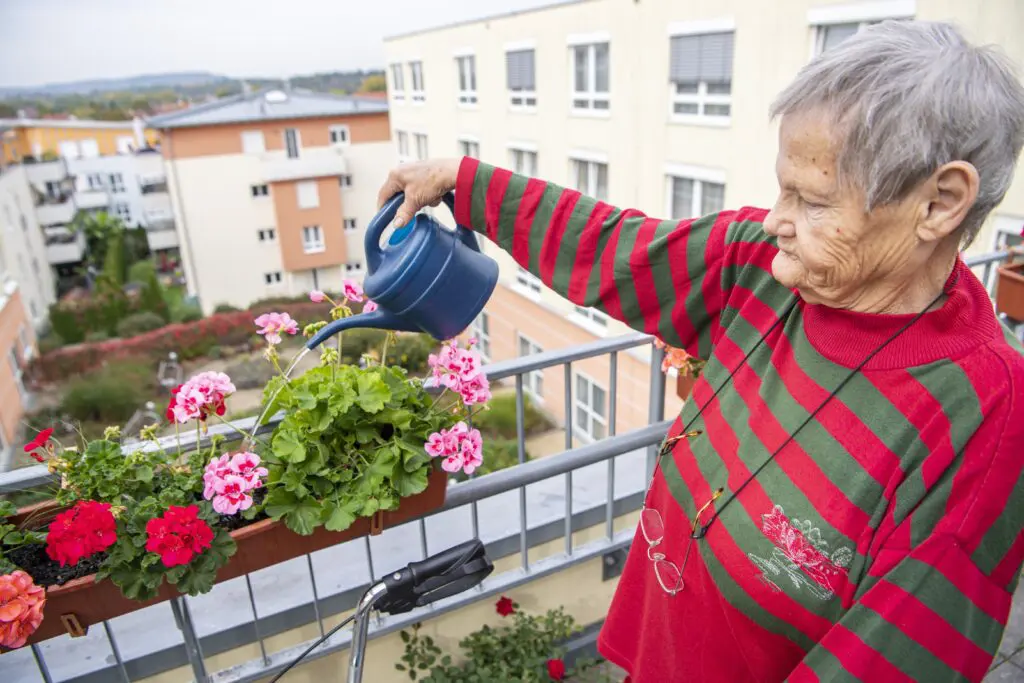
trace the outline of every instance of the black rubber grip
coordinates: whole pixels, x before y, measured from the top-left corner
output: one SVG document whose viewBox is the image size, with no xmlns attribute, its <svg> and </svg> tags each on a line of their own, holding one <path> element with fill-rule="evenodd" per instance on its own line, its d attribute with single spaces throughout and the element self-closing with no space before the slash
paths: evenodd
<svg viewBox="0 0 1024 683">
<path fill-rule="evenodd" d="M 420 561 L 411 563 L 401 570 L 391 573 L 382 579 L 388 591 L 377 602 L 376 607 L 379 611 L 394 614 L 406 612 L 414 608 L 461 592 L 478 584 L 493 571 L 493 564 L 487 557 L 483 543 L 478 540 L 471 540 Z"/>
</svg>

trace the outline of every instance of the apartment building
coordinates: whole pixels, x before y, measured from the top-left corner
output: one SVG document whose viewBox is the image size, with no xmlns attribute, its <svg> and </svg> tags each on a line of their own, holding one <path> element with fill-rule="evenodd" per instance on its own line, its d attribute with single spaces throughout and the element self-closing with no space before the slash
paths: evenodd
<svg viewBox="0 0 1024 683">
<path fill-rule="evenodd" d="M 771 206 L 777 190 L 774 168 L 777 133 L 767 114 L 771 100 L 815 53 L 829 49 L 873 21 L 914 18 L 956 21 L 971 40 L 1000 45 L 1016 63 L 1024 65 L 1024 45 L 1017 34 L 1024 23 L 1024 3 L 1012 0 L 960 3 L 949 0 L 877 0 L 850 3 L 825 0 L 723 0 L 713 3 L 685 3 L 668 0 L 580 0 L 390 37 L 385 42 L 393 140 L 400 160 L 465 155 L 571 187 L 620 206 L 636 208 L 658 217 L 682 219 L 741 205 Z M 501 263 L 502 281 L 474 329 L 486 353 L 497 360 L 623 333 L 626 328 L 596 311 L 576 307 L 557 296 L 490 244 L 486 250 Z M 607 360 L 574 366 L 574 426 L 583 438 L 600 438 L 608 432 L 610 376 Z M 627 353 L 618 363 L 618 429 L 646 424 L 647 358 Z M 987 251 L 1024 228 L 1024 173 L 1020 175 L 970 251 Z M 529 377 L 526 388 L 564 420 L 564 380 L 560 368 Z"/>
<path fill-rule="evenodd" d="M 17 118 L 13 119 L 0 119 L 0 167 L 28 159 L 41 160 L 52 157 L 75 159 L 127 153 L 131 151 L 159 144 L 159 137 L 157 131 L 145 130 L 140 119 L 129 121 L 104 121 L 69 119 L 40 119 Z"/>
<path fill-rule="evenodd" d="M 150 119 L 147 124 L 160 131 L 166 171 L 189 293 L 197 297 L 205 314 L 220 304 L 242 306 L 269 296 L 296 295 L 315 289 L 337 289 L 343 276 L 361 279 L 364 273 L 363 231 L 376 211 L 376 190 L 398 158 L 390 137 L 387 103 L 377 98 L 331 95 L 294 90 L 244 94 Z"/>
</svg>

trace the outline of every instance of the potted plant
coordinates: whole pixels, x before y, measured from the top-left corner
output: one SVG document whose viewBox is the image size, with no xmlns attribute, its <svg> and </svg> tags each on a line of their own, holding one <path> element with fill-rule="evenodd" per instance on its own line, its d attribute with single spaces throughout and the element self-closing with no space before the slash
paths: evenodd
<svg viewBox="0 0 1024 683">
<path fill-rule="evenodd" d="M 42 431 L 24 450 L 61 478 L 54 500 L 12 514 L 11 505 L 0 511 L 0 540 L 6 549 L 0 557 L 0 648 L 15 648 L 66 632 L 82 636 L 89 625 L 180 594 L 207 593 L 215 583 L 412 519 L 443 505 L 448 472 L 471 472 L 483 462 L 481 433 L 467 425 L 473 411 L 485 408 L 491 393 L 473 342 L 463 348 L 449 341 L 430 359 L 431 375 L 444 390 L 433 394 L 402 368 L 387 364 L 387 346 L 395 341 L 390 333 L 377 360 L 365 359 L 359 366 L 342 364 L 337 347 L 323 347 L 318 366 L 295 378 L 281 370 L 279 348 L 284 336 L 298 334 L 298 324 L 286 313 L 267 313 L 255 320 L 267 344 L 265 356 L 279 372 L 264 388 L 263 424 L 279 410 L 286 414 L 266 439 L 239 432 L 241 443 L 230 449 L 225 438 L 215 435 L 200 449 L 200 439 L 210 421 L 223 421 L 227 403 L 235 388 L 227 374 L 202 372 L 174 389 L 165 415 L 179 436 L 173 448 L 156 437 L 157 424 L 143 430 L 142 439 L 153 446 L 124 453 L 118 428 L 108 428 L 103 438 L 66 447 L 54 438 L 52 428 Z M 338 304 L 319 291 L 311 294 L 313 301 L 331 300 L 333 318 L 352 315 L 349 305 L 364 298 L 357 284 L 346 280 L 344 297 Z M 183 448 L 181 430 L 196 429 L 196 446 Z M 310 337 L 325 323 L 316 323 L 303 330 Z"/>
<path fill-rule="evenodd" d="M 996 293 L 996 307 L 999 312 L 1004 314 L 1016 321 L 1024 321 L 1024 258 L 1014 262 L 1015 256 L 1024 257 L 1024 247 L 1010 247 L 1006 263 L 998 267 L 998 281 Z"/>
<path fill-rule="evenodd" d="M 688 399 L 697 380 L 706 364 L 705 360 L 689 355 L 685 350 L 667 345 L 659 339 L 655 337 L 654 344 L 665 351 L 665 355 L 662 361 L 662 371 L 666 373 L 673 368 L 677 371 L 676 390 L 678 397 L 684 401 Z"/>
</svg>

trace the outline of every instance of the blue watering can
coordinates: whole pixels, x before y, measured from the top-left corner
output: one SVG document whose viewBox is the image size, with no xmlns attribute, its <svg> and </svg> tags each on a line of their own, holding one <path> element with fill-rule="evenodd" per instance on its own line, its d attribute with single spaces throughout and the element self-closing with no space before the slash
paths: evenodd
<svg viewBox="0 0 1024 683">
<path fill-rule="evenodd" d="M 481 252 L 474 232 L 460 226 L 450 231 L 428 215 L 418 214 L 404 226 L 395 230 L 384 247 L 380 245 L 381 236 L 393 219 L 404 200 L 404 193 L 400 192 L 391 198 L 370 222 L 365 235 L 367 274 L 363 285 L 366 296 L 378 304 L 378 310 L 330 322 L 306 343 L 311 350 L 330 337 L 344 330 L 355 328 L 372 328 L 397 331 L 426 332 L 439 342 L 453 338 L 466 329 L 482 310 L 497 284 L 499 268 L 495 261 Z M 450 192 L 442 198 L 454 216 L 454 197 Z"/>
</svg>

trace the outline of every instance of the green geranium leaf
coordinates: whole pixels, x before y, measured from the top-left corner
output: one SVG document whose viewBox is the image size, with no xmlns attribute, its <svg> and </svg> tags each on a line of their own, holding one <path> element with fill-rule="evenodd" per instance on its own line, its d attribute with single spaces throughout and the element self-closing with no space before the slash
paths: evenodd
<svg viewBox="0 0 1024 683">
<path fill-rule="evenodd" d="M 382 410 L 385 403 L 391 398 L 391 391 L 378 374 L 360 374 L 357 383 L 358 394 L 356 400 L 359 406 L 368 413 L 376 413 Z"/>
<path fill-rule="evenodd" d="M 272 444 L 274 454 L 287 462 L 301 462 L 305 460 L 306 456 L 306 448 L 300 441 L 298 435 L 293 431 L 281 429 L 274 437 Z"/>
<path fill-rule="evenodd" d="M 152 482 L 154 474 L 152 467 L 148 465 L 140 465 L 135 468 L 135 478 L 141 482 Z"/>
<path fill-rule="evenodd" d="M 428 482 L 427 469 L 421 468 L 410 472 L 403 468 L 395 468 L 391 480 L 394 487 L 400 497 L 407 497 L 422 492 L 427 488 Z"/>
<path fill-rule="evenodd" d="M 330 531 L 343 531 L 348 528 L 356 519 L 361 505 L 356 501 L 351 500 L 341 504 L 334 502 L 325 503 L 324 508 L 325 519 L 324 524 L 325 528 Z"/>
</svg>

